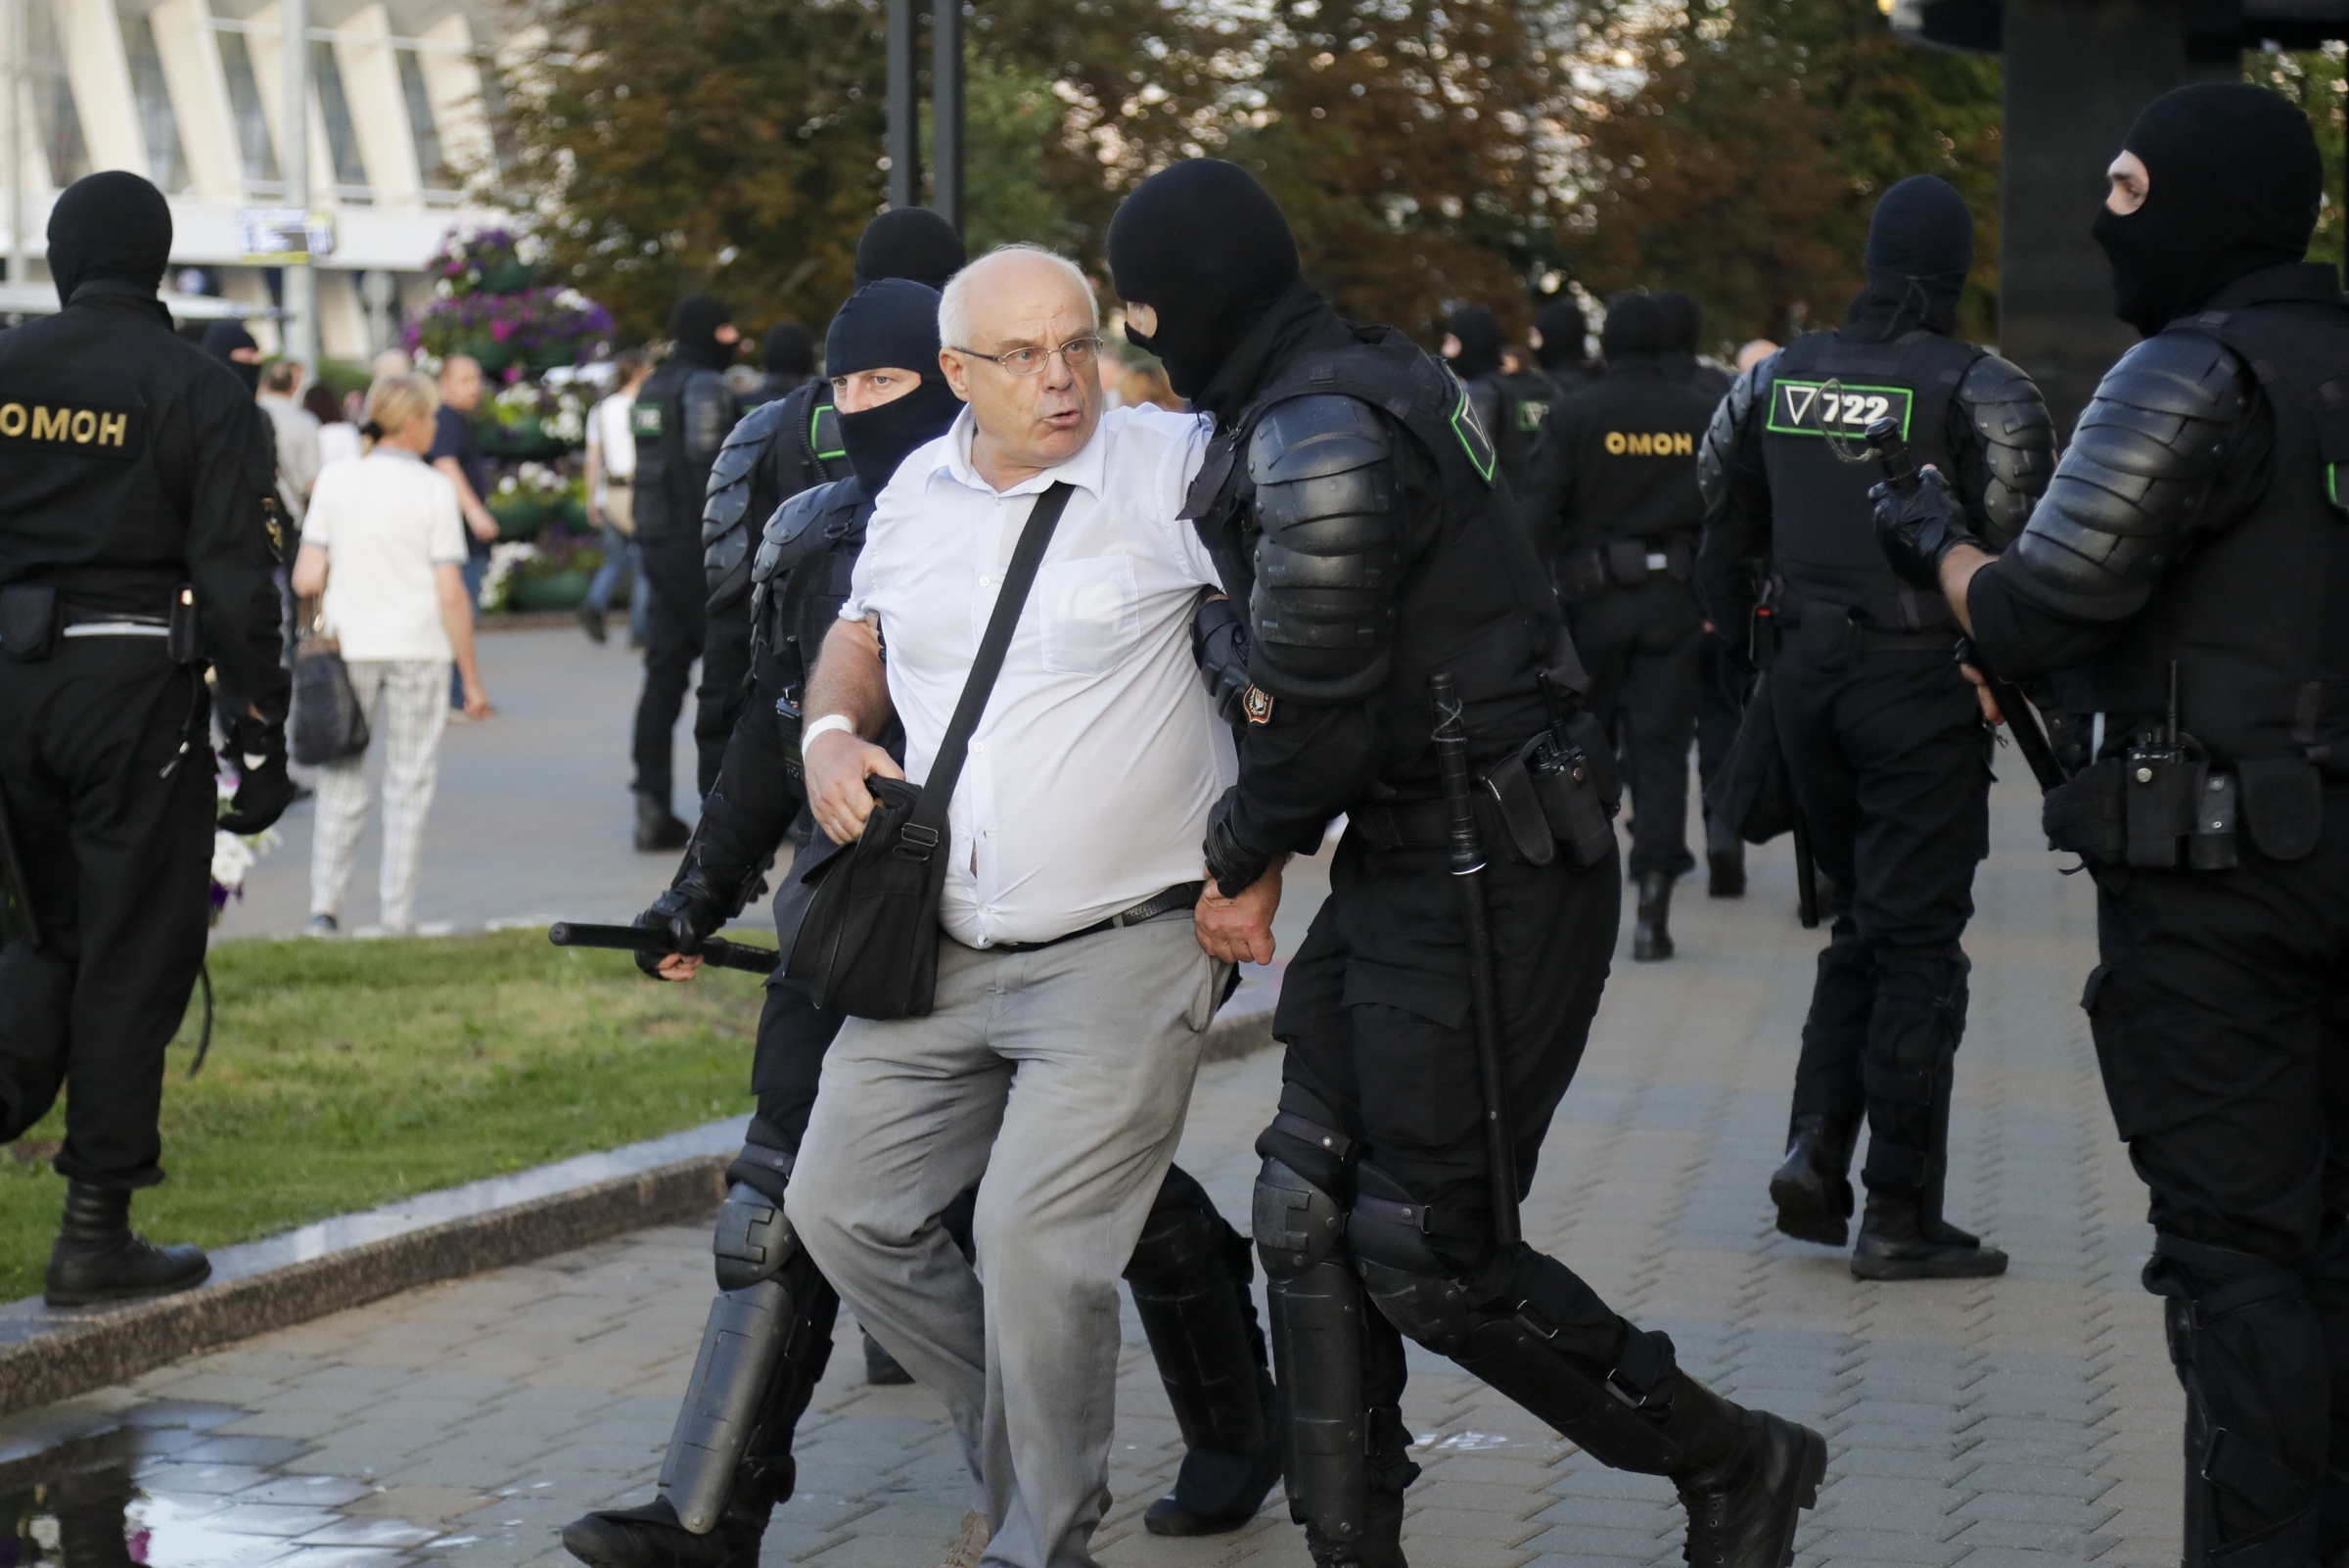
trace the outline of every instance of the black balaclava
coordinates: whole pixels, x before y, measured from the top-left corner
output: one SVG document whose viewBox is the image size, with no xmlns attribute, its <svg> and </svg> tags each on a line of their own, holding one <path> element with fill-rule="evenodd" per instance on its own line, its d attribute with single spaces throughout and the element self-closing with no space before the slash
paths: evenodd
<svg viewBox="0 0 2349 1568">
<path fill-rule="evenodd" d="M 1586 341 L 1589 331 L 1588 321 L 1579 305 L 1570 300 L 1561 300 L 1544 307 L 1536 317 L 1535 326 L 1542 344 L 1535 351 L 1537 361 L 1545 370 L 1571 369 L 1583 364 L 1587 355 Z"/>
<path fill-rule="evenodd" d="M 1918 324 L 1945 335 L 1955 327 L 1958 304 L 1973 261 L 1973 219 L 1961 196 L 1944 180 L 1932 175 L 1914 175 L 1897 182 L 1883 194 L 1872 212 L 1865 255 L 1868 285 L 1851 304 L 1846 325 L 1886 341 Z"/>
<path fill-rule="evenodd" d="M 207 353 L 217 359 L 238 376 L 249 392 L 256 392 L 262 368 L 258 361 L 241 361 L 232 357 L 233 350 L 244 349 L 258 351 L 258 346 L 244 326 L 235 320 L 221 320 L 213 323 L 205 333 L 202 346 Z"/>
<path fill-rule="evenodd" d="M 1491 309 L 1470 304 L 1456 309 L 1446 323 L 1447 332 L 1459 344 L 1458 353 L 1451 360 L 1451 369 L 1463 382 L 1497 373 L 1501 362 L 1502 331 L 1497 318 Z"/>
<path fill-rule="evenodd" d="M 853 470 L 868 496 L 877 495 L 908 452 L 944 433 L 961 407 L 939 365 L 939 292 L 908 279 L 887 279 L 862 287 L 846 301 L 829 327 L 826 344 L 826 372 L 835 377 L 889 367 L 917 372 L 922 380 L 913 391 L 876 408 L 839 415 L 843 441 Z"/>
<path fill-rule="evenodd" d="M 2318 218 L 2324 168 L 2305 114 L 2276 92 L 2244 83 L 2206 83 L 2176 89 L 2155 100 L 2139 117 L 2122 144 L 2147 166 L 2147 199 L 2135 214 L 2098 210 L 2092 231 L 2113 266 L 2116 314 L 2148 338 L 2236 278 L 2260 268 L 2302 260 Z"/>
<path fill-rule="evenodd" d="M 1659 310 L 1663 312 L 1668 328 L 1669 340 L 1667 351 L 1694 355 L 1700 351 L 1702 335 L 1702 309 L 1693 297 L 1681 290 L 1659 291 L 1651 297 Z"/>
<path fill-rule="evenodd" d="M 794 322 L 773 327 L 764 336 L 761 346 L 761 361 L 764 370 L 770 374 L 806 377 L 812 375 L 814 367 L 812 343 L 806 329 Z"/>
<path fill-rule="evenodd" d="M 1150 305 L 1157 313 L 1157 331 L 1147 337 L 1128 331 L 1128 340 L 1163 360 L 1174 392 L 1195 399 L 1249 332 L 1299 278 L 1299 258 L 1292 231 L 1274 200 L 1253 176 L 1234 162 L 1191 158 L 1148 178 L 1121 203 L 1108 230 L 1107 249 L 1115 289 L 1124 301 Z"/>
<path fill-rule="evenodd" d="M 149 180 L 123 170 L 90 174 L 72 183 L 56 201 L 47 224 L 47 256 L 61 304 L 70 302 L 74 291 L 87 282 L 111 280 L 133 285 L 149 295 L 158 291 L 166 269 L 173 236 L 172 218 L 163 196 Z"/>
<path fill-rule="evenodd" d="M 704 369 L 723 370 L 733 359 L 733 346 L 719 342 L 715 335 L 719 328 L 732 323 L 730 308 L 713 297 L 698 294 L 681 298 L 673 308 L 670 325 L 677 359 Z"/>
<path fill-rule="evenodd" d="M 961 237 L 940 213 L 926 208 L 904 208 L 882 212 L 868 223 L 858 240 L 854 259 L 854 283 L 859 288 L 884 279 L 907 279 L 938 291 L 967 263 L 967 254 Z"/>
<path fill-rule="evenodd" d="M 1633 356 L 1654 356 L 1671 351 L 1676 346 L 1676 335 L 1670 314 L 1657 298 L 1643 293 L 1629 293 L 1610 300 L 1601 333 L 1601 353 L 1611 367 Z"/>
</svg>

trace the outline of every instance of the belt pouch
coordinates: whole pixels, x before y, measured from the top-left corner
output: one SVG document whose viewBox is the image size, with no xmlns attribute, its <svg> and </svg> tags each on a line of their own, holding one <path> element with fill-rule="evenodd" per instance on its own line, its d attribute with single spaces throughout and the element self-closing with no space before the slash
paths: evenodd
<svg viewBox="0 0 2349 1568">
<path fill-rule="evenodd" d="M 1527 767 L 1526 756 L 1546 737 L 1539 736 L 1526 747 L 1503 758 L 1480 782 L 1497 808 L 1509 856 L 1523 864 L 1544 865 L 1554 858 L 1556 840 Z"/>
<path fill-rule="evenodd" d="M 1643 584 L 1649 575 L 1647 560 L 1649 549 L 1647 541 L 1640 538 L 1619 538 L 1608 541 L 1604 547 L 1609 577 L 1617 586 L 1634 587 Z"/>
<path fill-rule="evenodd" d="M 1597 549 L 1577 549 L 1559 557 L 1556 568 L 1557 590 L 1561 599 L 1569 603 L 1599 596 L 1608 586 L 1607 571 L 1603 555 Z"/>
<path fill-rule="evenodd" d="M 2263 854 L 2281 862 L 2297 861 L 2314 852 L 2323 834 L 2325 802 L 2323 777 L 2315 764 L 2296 757 L 2250 760 L 2238 763 L 2242 812 L 2251 840 Z"/>
<path fill-rule="evenodd" d="M 1581 746 L 1562 746 L 1545 730 L 1522 751 L 1519 771 L 1530 780 L 1550 835 L 1565 844 L 1571 863 L 1586 867 L 1602 862 L 1616 846 L 1613 829 L 1588 751 Z"/>
<path fill-rule="evenodd" d="M 2238 787 L 2235 774 L 2206 768 L 2194 799 L 2194 820 L 2188 847 L 2189 866 L 2197 870 L 2224 870 L 2237 865 L 2236 833 Z"/>
<path fill-rule="evenodd" d="M 2121 864 L 2129 849 L 2124 820 L 2123 768 L 2120 759 L 2108 759 L 2088 767 L 2047 793 L 2043 805 L 2043 827 L 2051 850 L 2077 853 L 2092 865 Z"/>
<path fill-rule="evenodd" d="M 21 662 L 38 662 L 46 659 L 53 653 L 60 630 L 54 584 L 19 583 L 0 588 L 0 649 Z"/>
<path fill-rule="evenodd" d="M 1808 661 L 1821 672 L 1836 673 L 1853 668 L 1863 647 L 1863 630 L 1848 606 L 1815 604 L 1806 606 L 1799 623 L 1793 629 Z"/>
<path fill-rule="evenodd" d="M 174 591 L 166 626 L 166 653 L 173 664 L 191 668 L 201 662 L 201 648 L 196 601 L 192 587 L 184 584 Z"/>
<path fill-rule="evenodd" d="M 2140 868 L 2175 868 L 2180 862 L 2180 841 L 2191 832 L 2194 820 L 2195 786 L 2203 771 L 2202 765 L 2184 759 L 2156 759 L 2138 752 L 2124 759 L 2124 793 L 2128 865 Z"/>
</svg>

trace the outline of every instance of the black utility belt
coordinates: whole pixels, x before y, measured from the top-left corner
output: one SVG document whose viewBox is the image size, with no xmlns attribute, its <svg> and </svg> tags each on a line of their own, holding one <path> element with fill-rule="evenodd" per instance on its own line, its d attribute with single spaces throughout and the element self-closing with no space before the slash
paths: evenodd
<svg viewBox="0 0 2349 1568">
<path fill-rule="evenodd" d="M 1570 602 L 1595 597 L 1613 588 L 1638 587 L 1658 577 L 1683 583 L 1691 579 L 1695 551 L 1693 543 L 1683 537 L 1657 539 L 1635 537 L 1610 540 L 1598 545 L 1569 550 L 1558 556 L 1554 571 L 1559 597 Z"/>
<path fill-rule="evenodd" d="M 1488 852 L 1497 847 L 1517 863 L 1544 865 L 1563 853 L 1569 864 L 1587 867 L 1604 862 L 1617 847 L 1612 823 L 1620 805 L 1620 781 L 1613 755 L 1595 718 L 1580 713 L 1562 725 L 1543 730 L 1482 774 L 1472 792 L 1479 834 Z M 1376 803 L 1350 809 L 1348 821 L 1373 848 L 1383 851 L 1443 850 L 1450 846 L 1451 817 L 1447 805 L 1440 800 Z"/>
<path fill-rule="evenodd" d="M 2051 849 L 2077 853 L 2092 866 L 2220 871 L 2238 864 L 2238 831 L 2266 857 L 2286 862 L 2303 858 L 2315 849 L 2323 825 L 2325 777 L 2313 762 L 2290 757 L 2219 764 L 2173 745 L 2141 745 L 2085 768 L 2045 797 L 2042 823 Z"/>
<path fill-rule="evenodd" d="M 1089 926 L 1039 942 L 991 944 L 986 950 L 992 952 L 1026 952 L 1039 950 L 1082 938 L 1139 924 L 1175 910 L 1195 907 L 1204 892 L 1205 882 L 1194 881 L 1175 885 L 1151 898 Z"/>
<path fill-rule="evenodd" d="M 55 584 L 18 583 L 0 587 L 0 652 L 22 663 L 39 662 L 50 658 L 61 639 L 125 637 L 161 639 L 171 662 L 190 667 L 202 661 L 195 597 L 192 588 L 184 585 L 173 593 L 165 614 L 158 615 L 77 610 L 61 605 Z"/>
</svg>

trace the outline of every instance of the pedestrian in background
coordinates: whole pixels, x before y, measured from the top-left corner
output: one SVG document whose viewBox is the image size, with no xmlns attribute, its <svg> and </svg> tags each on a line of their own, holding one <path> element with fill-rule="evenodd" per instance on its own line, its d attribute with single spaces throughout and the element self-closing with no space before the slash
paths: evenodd
<svg viewBox="0 0 2349 1568">
<path fill-rule="evenodd" d="M 647 354 L 631 349 L 616 357 L 611 392 L 594 406 L 587 423 L 586 475 L 590 523 L 601 530 L 604 560 L 592 580 L 578 617 L 589 639 L 601 645 L 606 639 L 606 620 L 615 588 L 624 579 L 630 583 L 629 623 L 631 646 L 642 646 L 647 598 L 639 576 L 633 508 L 635 446 L 628 412 L 651 367 Z"/>
<path fill-rule="evenodd" d="M 456 494 L 466 532 L 467 554 L 461 569 L 466 599 L 478 620 L 478 603 L 489 557 L 489 547 L 498 538 L 499 527 L 483 500 L 489 487 L 488 468 L 471 418 L 481 402 L 484 381 L 480 363 L 467 355 L 452 354 L 443 363 L 438 383 L 438 406 L 435 438 L 427 456 L 433 467 L 450 481 Z M 448 706 L 461 714 L 465 706 L 464 693 L 452 678 Z"/>
<path fill-rule="evenodd" d="M 423 460 L 437 443 L 438 402 L 433 383 L 414 374 L 379 380 L 369 394 L 366 432 L 375 443 L 358 463 L 332 468 L 320 477 L 293 576 L 297 593 L 321 599 L 320 619 L 338 642 L 372 736 L 369 750 L 383 750 L 384 843 L 381 860 L 381 925 L 394 933 L 413 932 L 415 885 L 423 823 L 436 790 L 439 744 L 448 711 L 441 695 L 454 673 L 468 718 L 486 718 L 491 709 L 475 661 L 471 597 L 463 575 L 466 547 L 459 498 L 452 482 Z M 369 802 L 365 753 L 324 765 L 317 782 L 309 932 L 333 935 Z"/>
<path fill-rule="evenodd" d="M 320 470 L 338 461 L 356 461 L 364 451 L 356 423 L 347 416 L 345 402 L 322 383 L 312 382 L 302 393 L 302 406 L 318 424 L 317 436 Z M 363 409 L 363 394 L 352 394 L 359 397 Z"/>
<path fill-rule="evenodd" d="M 296 360 L 281 359 L 268 366 L 261 376 L 256 401 L 270 421 L 274 434 L 279 493 L 295 522 L 300 522 L 322 463 L 319 436 L 320 421 L 297 400 L 303 384 L 303 366 Z"/>
</svg>

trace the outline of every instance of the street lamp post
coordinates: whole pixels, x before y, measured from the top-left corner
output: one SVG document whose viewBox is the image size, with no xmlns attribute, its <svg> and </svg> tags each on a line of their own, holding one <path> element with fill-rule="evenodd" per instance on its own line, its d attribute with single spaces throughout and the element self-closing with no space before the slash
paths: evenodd
<svg viewBox="0 0 2349 1568">
<path fill-rule="evenodd" d="M 885 150 L 889 162 L 886 197 L 891 208 L 919 206 L 920 184 L 915 38 L 915 0 L 887 0 Z"/>
<path fill-rule="evenodd" d="M 23 144 L 24 99 L 28 44 L 27 0 L 7 0 L 9 67 L 7 88 L 7 133 L 10 240 L 7 256 L 7 283 L 19 286 L 28 282 L 27 204 L 25 187 L 26 150 Z"/>
<path fill-rule="evenodd" d="M 964 223 L 963 202 L 964 61 L 961 0 L 933 0 L 932 21 L 933 69 L 932 116 L 933 124 L 933 207 L 959 233 Z"/>
<path fill-rule="evenodd" d="M 280 0 L 282 90 L 280 161 L 284 176 L 287 208 L 299 215 L 303 237 L 301 258 L 284 265 L 280 325 L 281 352 L 316 374 L 318 367 L 315 274 L 308 255 L 307 215 L 311 203 L 307 127 L 310 85 L 307 0 Z"/>
</svg>

